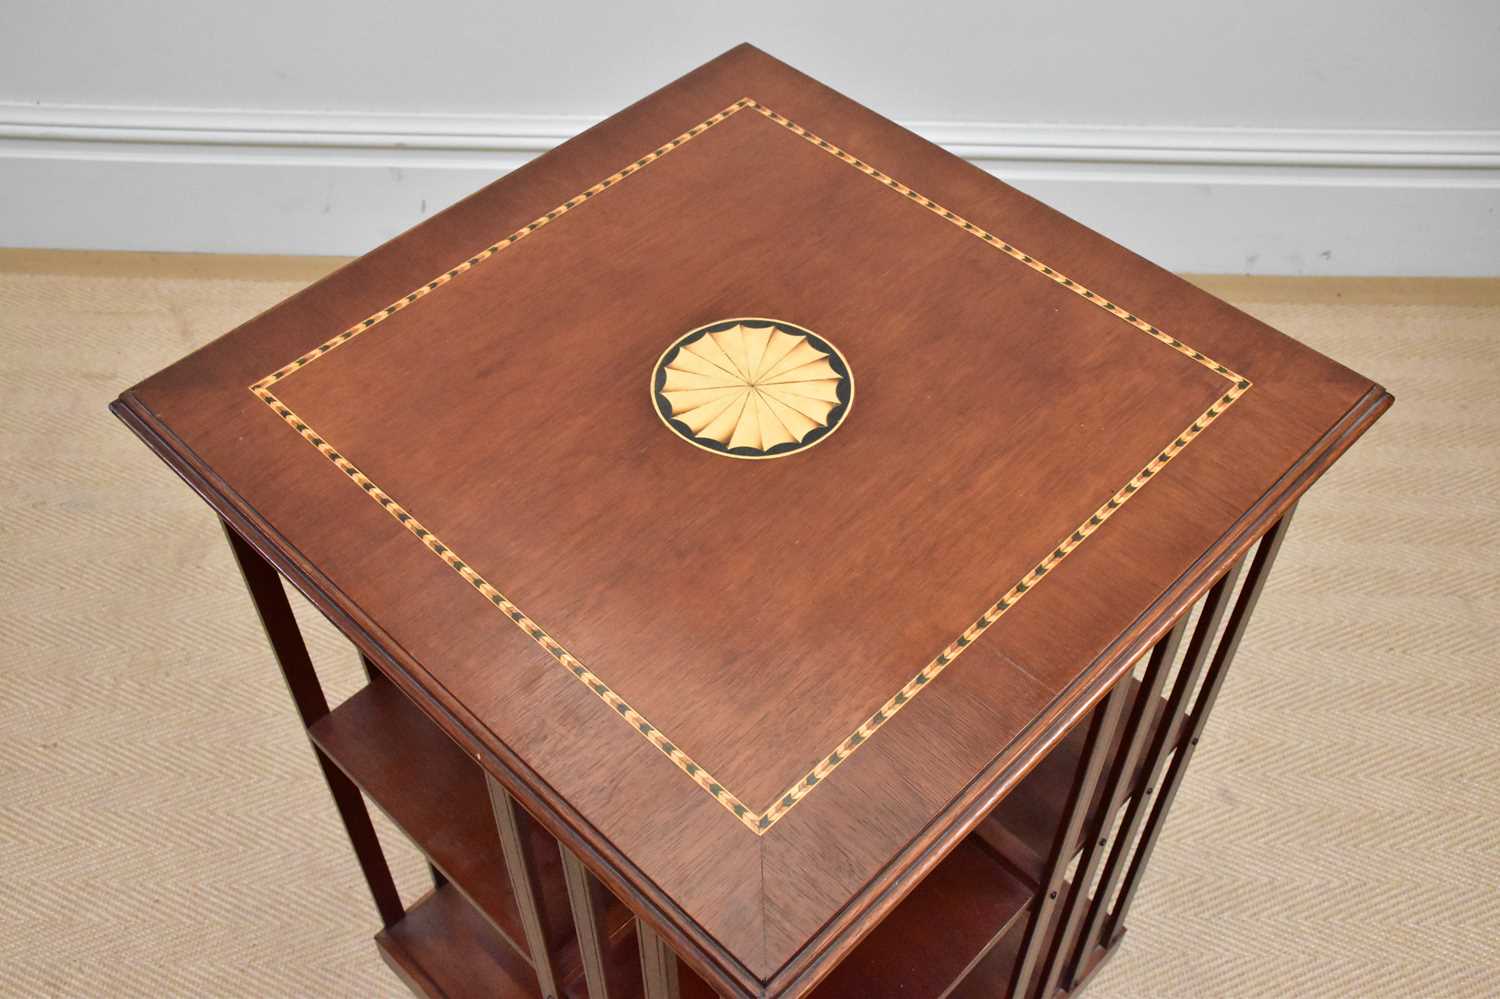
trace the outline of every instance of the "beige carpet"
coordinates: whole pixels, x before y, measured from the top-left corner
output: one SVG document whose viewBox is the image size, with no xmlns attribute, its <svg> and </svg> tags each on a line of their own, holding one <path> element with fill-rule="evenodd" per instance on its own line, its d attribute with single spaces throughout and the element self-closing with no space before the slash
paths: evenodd
<svg viewBox="0 0 1500 999">
<path fill-rule="evenodd" d="M 399 995 L 370 943 L 376 916 L 210 512 L 104 410 L 116 392 L 294 291 L 330 266 L 330 261 L 0 252 L 0 342 L 3 539 L 0 554 L 0 991 L 11 995 Z M 1093 996 L 1486 995 L 1500 979 L 1500 671 L 1500 396 L 1500 282 L 1204 280 L 1240 306 L 1385 383 L 1398 405 L 1307 498 L 1156 855 L 1121 952 L 1089 990 Z M 360 676 L 353 656 L 322 620 L 304 613 L 315 656 L 334 695 L 352 691 Z M 405 890 L 420 890 L 425 874 L 417 857 L 385 826 Z"/>
</svg>

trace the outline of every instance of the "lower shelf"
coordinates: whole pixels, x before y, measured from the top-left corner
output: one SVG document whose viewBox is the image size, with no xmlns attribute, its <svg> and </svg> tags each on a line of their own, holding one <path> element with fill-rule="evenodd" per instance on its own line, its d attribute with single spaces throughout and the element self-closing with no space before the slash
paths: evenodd
<svg viewBox="0 0 1500 999">
<path fill-rule="evenodd" d="M 450 880 L 411 906 L 404 918 L 375 938 L 386 961 L 419 995 L 533 997 L 539 995 L 505 868 L 482 771 L 394 686 L 379 678 L 311 727 L 315 744 L 381 807 Z M 1003 994 L 1018 952 L 1047 846 L 1057 827 L 1082 740 L 1082 724 L 1008 796 L 978 831 L 953 850 L 814 991 L 817 996 L 900 997 Z M 570 999 L 585 999 L 586 992 L 555 841 L 537 829 L 535 851 L 541 861 L 542 909 L 562 950 L 556 955 L 562 993 Z M 642 992 L 633 918 L 617 901 L 606 918 L 606 962 L 612 998 L 636 999 Z M 679 961 L 680 990 L 687 999 L 711 998 L 712 990 Z M 1085 963 L 1090 968 L 1109 952 L 1101 950 Z"/>
<path fill-rule="evenodd" d="M 815 996 L 907 997 L 942 995 L 965 976 L 1022 920 L 1033 891 L 983 842 L 971 836 L 951 852 L 814 991 Z"/>
<path fill-rule="evenodd" d="M 375 939 L 383 958 L 396 974 L 418 995 L 459 998 L 470 997 L 540 997 L 532 967 L 518 956 L 482 915 L 450 884 L 433 890 L 408 909 L 402 920 L 377 935 Z"/>
<path fill-rule="evenodd" d="M 1030 917 L 1029 912 L 1017 920 L 1004 936 L 973 968 L 960 984 L 945 995 L 949 999 L 991 999 L 1008 994 L 1012 976 Z M 1080 961 L 1075 991 L 1079 990 L 1113 952 L 1123 934 L 1123 930 L 1107 948 L 1097 947 Z M 1053 942 L 1053 936 L 1059 928 L 1055 919 L 1042 945 L 1042 953 L 1050 952 Z M 1072 887 L 1066 884 L 1059 897 L 1059 907 L 1066 901 Z M 1060 989 L 1049 999 L 1061 999 L 1069 994 Z M 1034 995 L 1030 999 L 1041 999 Z"/>
<path fill-rule="evenodd" d="M 1041 881 L 1082 754 L 1087 724 L 1079 724 L 996 808 L 993 813 L 884 919 L 814 992 L 817 996 L 923 997 L 1004 995 L 1019 953 L 1037 884 Z M 1102 813 L 1106 796 L 1102 781 L 1083 826 L 1084 830 L 1109 821 Z M 1145 719 L 1149 746 L 1165 719 L 1165 699 L 1159 699 Z M 1080 967 L 1081 982 L 1113 948 L 1086 955 Z M 1125 747 L 1121 725 L 1105 760 L 1108 773 Z M 1140 792 L 1145 768 L 1138 763 L 1128 780 L 1133 792 Z M 1128 679 L 1130 704 L 1140 690 L 1137 681 Z M 1179 720 L 1167 736 L 1174 741 L 1187 722 Z"/>
<path fill-rule="evenodd" d="M 527 956 L 524 933 L 507 873 L 483 772 L 403 694 L 386 680 L 376 679 L 310 727 L 309 734 L 318 748 L 354 782 L 487 918 L 524 960 Z M 556 940 L 573 935 L 559 857 L 554 841 L 536 842 L 545 912 Z"/>
<path fill-rule="evenodd" d="M 374 937 L 384 960 L 414 993 L 429 997 L 504 999 L 541 999 L 533 971 L 501 938 L 489 922 L 450 884 L 431 891 L 409 908 L 402 920 Z M 609 951 L 611 998 L 635 999 L 643 993 L 633 927 L 612 935 Z M 714 999 L 714 990 L 679 962 L 680 992 L 682 999 Z M 561 986 L 565 999 L 587 999 L 587 989 L 580 973 Z"/>
<path fill-rule="evenodd" d="M 384 958 L 408 985 L 423 995 L 534 996 L 538 993 L 482 770 L 391 683 L 377 678 L 313 725 L 308 732 L 321 752 L 341 768 L 450 881 L 419 900 L 399 923 L 376 937 Z M 563 995 L 576 999 L 586 997 L 582 963 L 573 928 L 557 841 L 531 825 L 543 914 L 558 948 L 555 958 Z M 616 899 L 605 917 L 612 994 L 628 999 L 642 992 L 633 917 Z M 683 997 L 712 997 L 714 992 L 684 965 L 678 973 Z"/>
<path fill-rule="evenodd" d="M 628 927 L 611 937 L 605 957 L 610 999 L 640 999 L 645 992 L 633 919 Z M 679 999 L 718 999 L 715 991 L 685 964 L 678 959 Z M 581 973 L 564 984 L 563 991 L 566 999 L 589 999 L 587 987 Z"/>
<path fill-rule="evenodd" d="M 999 942 L 975 965 L 967 976 L 950 991 L 946 995 L 952 999 L 991 999 L 1009 994 L 1011 978 L 1031 915 L 1027 913 L 1022 915 Z"/>
</svg>

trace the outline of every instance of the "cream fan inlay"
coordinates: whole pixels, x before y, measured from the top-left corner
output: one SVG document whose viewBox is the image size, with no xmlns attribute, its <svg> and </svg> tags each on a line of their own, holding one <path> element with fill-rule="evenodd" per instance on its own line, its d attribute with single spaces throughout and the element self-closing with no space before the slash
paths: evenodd
<svg viewBox="0 0 1500 999">
<path fill-rule="evenodd" d="M 838 388 L 844 377 L 831 365 L 828 354 L 812 345 L 806 336 L 771 326 L 757 328 L 741 324 L 714 331 L 680 347 L 665 368 L 665 381 L 659 392 L 671 408 L 671 417 L 689 428 L 696 437 L 714 441 L 730 449 L 748 448 L 763 452 L 782 444 L 799 443 L 813 431 L 826 426 L 839 401 Z"/>
</svg>

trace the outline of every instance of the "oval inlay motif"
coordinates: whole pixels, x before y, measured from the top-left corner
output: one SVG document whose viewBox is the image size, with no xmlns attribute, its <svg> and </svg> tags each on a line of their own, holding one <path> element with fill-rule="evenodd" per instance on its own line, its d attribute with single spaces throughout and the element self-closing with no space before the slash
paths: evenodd
<svg viewBox="0 0 1500 999">
<path fill-rule="evenodd" d="M 660 357 L 652 378 L 653 400 L 661 418 L 676 434 L 703 449 L 733 457 L 750 458 L 779 457 L 809 448 L 828 436 L 840 425 L 852 405 L 853 383 L 845 358 L 832 345 L 804 328 L 780 320 L 736 318 L 701 326 L 680 338 Z"/>
</svg>

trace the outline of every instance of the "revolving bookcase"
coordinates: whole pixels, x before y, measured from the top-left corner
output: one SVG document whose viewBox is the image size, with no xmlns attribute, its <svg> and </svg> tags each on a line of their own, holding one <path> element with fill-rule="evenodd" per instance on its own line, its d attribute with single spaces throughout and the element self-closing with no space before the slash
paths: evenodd
<svg viewBox="0 0 1500 999">
<path fill-rule="evenodd" d="M 1051 996 L 1078 991 L 1119 944 L 1141 879 L 1301 495 L 1392 402 L 1384 390 L 749 46 L 738 47 L 434 217 L 123 394 L 112 407 L 219 515 L 376 904 L 379 953 L 418 994 L 537 996 Z M 283 581 L 301 591 L 359 650 L 369 684 L 330 709 L 289 608 Z M 395 890 L 366 803 L 381 809 L 430 860 L 433 888 L 408 905 Z"/>
</svg>

